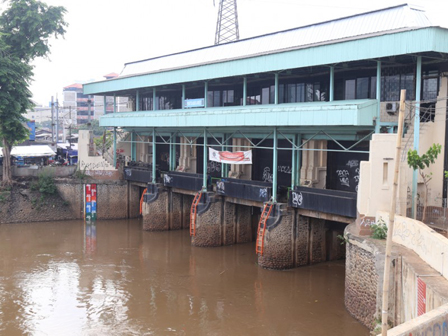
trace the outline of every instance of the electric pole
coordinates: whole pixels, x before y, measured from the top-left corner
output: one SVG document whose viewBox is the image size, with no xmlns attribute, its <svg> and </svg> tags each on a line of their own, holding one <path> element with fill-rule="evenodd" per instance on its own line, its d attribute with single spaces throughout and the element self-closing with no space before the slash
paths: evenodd
<svg viewBox="0 0 448 336">
<path fill-rule="evenodd" d="M 56 98 L 56 145 L 59 141 L 59 113 L 58 98 Z"/>
<path fill-rule="evenodd" d="M 217 21 L 215 37 L 215 45 L 239 40 L 239 29 L 238 25 L 237 4 L 237 0 L 219 0 L 219 6 L 218 17 Z"/>
<path fill-rule="evenodd" d="M 54 142 L 54 99 L 52 95 L 51 98 L 51 128 L 52 138 L 52 142 Z"/>
</svg>

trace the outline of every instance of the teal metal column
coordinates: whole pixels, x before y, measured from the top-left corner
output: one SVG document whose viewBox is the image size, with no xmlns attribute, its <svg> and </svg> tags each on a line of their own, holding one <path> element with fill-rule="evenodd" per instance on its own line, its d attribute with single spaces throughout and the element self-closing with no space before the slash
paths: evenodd
<svg viewBox="0 0 448 336">
<path fill-rule="evenodd" d="M 173 139 L 175 140 L 176 133 L 172 133 L 170 138 L 169 157 L 170 155 L 169 165 L 169 169 L 170 171 L 174 171 L 176 167 L 175 166 L 175 160 L 176 156 L 175 149 L 175 144 L 173 143 Z"/>
<path fill-rule="evenodd" d="M 153 110 L 155 111 L 157 110 L 156 97 L 156 89 L 154 86 L 153 91 Z"/>
<path fill-rule="evenodd" d="M 300 184 L 300 176 L 302 156 L 302 151 L 298 150 L 300 151 L 297 151 L 296 158 L 297 163 L 296 164 L 297 170 L 295 184 L 297 186 L 301 185 Z M 299 147 L 302 143 L 302 136 L 303 135 L 299 134 L 297 136 L 297 144 Z"/>
<path fill-rule="evenodd" d="M 113 113 L 116 113 L 117 111 L 116 96 L 114 92 L 113 101 Z"/>
<path fill-rule="evenodd" d="M 246 106 L 247 100 L 247 77 L 244 77 L 243 80 L 243 106 Z"/>
<path fill-rule="evenodd" d="M 293 190 L 295 186 L 296 179 L 297 163 L 296 157 L 297 155 L 296 148 L 295 148 L 297 144 L 297 137 L 295 134 L 292 139 L 293 148 L 292 151 L 292 166 L 291 185 L 291 189 Z"/>
<path fill-rule="evenodd" d="M 330 84 L 329 91 L 329 101 L 334 101 L 334 66 L 331 66 L 330 69 Z"/>
<path fill-rule="evenodd" d="M 278 104 L 279 88 L 279 74 L 277 73 L 275 73 L 275 87 L 274 104 Z"/>
<path fill-rule="evenodd" d="M 104 96 L 103 99 L 103 106 L 104 104 L 103 109 L 103 114 L 105 115 L 107 112 L 107 105 L 106 96 Z"/>
<path fill-rule="evenodd" d="M 185 84 L 182 84 L 182 109 L 186 108 L 185 107 L 185 99 L 186 97 Z"/>
<path fill-rule="evenodd" d="M 152 133 L 152 183 L 156 184 L 156 141 L 155 128 L 153 128 Z"/>
<path fill-rule="evenodd" d="M 205 190 L 207 189 L 207 164 L 208 160 L 207 141 L 207 131 L 208 130 L 204 129 L 204 139 L 203 144 L 204 142 L 203 151 L 203 185 L 202 189 Z"/>
<path fill-rule="evenodd" d="M 221 177 L 224 178 L 228 177 L 228 164 L 222 163 L 221 168 Z M 224 134 L 222 138 L 223 147 L 222 145 L 222 151 L 226 151 L 227 150 L 227 146 L 225 144 L 227 140 L 227 134 Z"/>
<path fill-rule="evenodd" d="M 375 127 L 375 133 L 380 133 L 380 128 L 381 104 L 381 61 L 377 61 L 377 67 L 376 86 L 376 99 L 378 104 L 377 109 L 377 113 Z"/>
<path fill-rule="evenodd" d="M 205 108 L 208 107 L 208 84 L 207 80 L 204 84 L 204 106 Z"/>
<path fill-rule="evenodd" d="M 414 145 L 413 149 L 419 153 L 419 144 L 420 122 L 420 108 L 421 94 L 422 72 L 422 57 L 418 55 L 417 59 L 416 80 L 416 91 L 414 125 Z M 414 169 L 413 173 L 412 186 L 412 217 L 416 219 L 416 213 L 417 191 L 418 171 Z"/>
<path fill-rule="evenodd" d="M 273 171 L 272 192 L 272 199 L 275 204 L 277 201 L 277 188 L 278 158 L 278 146 L 277 129 L 275 126 L 274 129 L 273 150 Z"/>
<path fill-rule="evenodd" d="M 113 160 L 114 168 L 118 167 L 117 166 L 117 138 L 116 127 L 114 127 L 113 130 Z"/>
<path fill-rule="evenodd" d="M 136 93 L 136 111 L 140 111 L 140 90 L 137 90 Z"/>
<path fill-rule="evenodd" d="M 136 147 L 135 136 L 135 132 L 131 132 L 131 159 L 132 161 L 136 161 Z"/>
</svg>

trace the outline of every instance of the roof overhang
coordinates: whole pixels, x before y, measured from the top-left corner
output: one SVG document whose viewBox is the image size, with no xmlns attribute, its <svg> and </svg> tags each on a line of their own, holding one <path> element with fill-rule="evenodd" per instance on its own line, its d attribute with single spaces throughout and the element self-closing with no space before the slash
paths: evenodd
<svg viewBox="0 0 448 336">
<path fill-rule="evenodd" d="M 100 118 L 100 126 L 111 127 L 138 127 L 145 128 L 152 127 L 175 128 L 216 127 L 262 127 L 275 125 L 279 127 L 300 126 L 323 126 L 327 127 L 338 126 L 373 126 L 378 107 L 378 100 L 353 100 L 347 101 L 301 103 L 270 105 L 237 106 L 209 109 L 193 109 L 125 112 L 106 115 Z"/>
<path fill-rule="evenodd" d="M 115 92 L 130 90 L 146 87 L 157 87 L 157 86 L 227 77 L 240 76 L 251 74 L 315 66 L 332 65 L 338 63 L 365 60 L 380 60 L 381 58 L 399 55 L 416 54 L 427 52 L 435 52 L 448 54 L 448 29 L 437 27 L 429 27 L 392 33 L 333 43 L 279 52 L 247 58 L 237 59 L 191 67 L 118 78 L 111 80 L 84 84 L 84 94 L 109 95 Z"/>
</svg>

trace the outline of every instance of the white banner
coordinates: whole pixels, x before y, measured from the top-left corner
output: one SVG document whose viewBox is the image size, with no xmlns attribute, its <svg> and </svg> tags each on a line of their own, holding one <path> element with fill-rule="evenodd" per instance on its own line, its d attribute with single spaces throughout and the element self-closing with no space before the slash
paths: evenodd
<svg viewBox="0 0 448 336">
<path fill-rule="evenodd" d="M 229 164 L 252 164 L 252 154 L 251 150 L 247 151 L 232 152 L 224 151 L 217 151 L 209 147 L 209 160 Z"/>
</svg>

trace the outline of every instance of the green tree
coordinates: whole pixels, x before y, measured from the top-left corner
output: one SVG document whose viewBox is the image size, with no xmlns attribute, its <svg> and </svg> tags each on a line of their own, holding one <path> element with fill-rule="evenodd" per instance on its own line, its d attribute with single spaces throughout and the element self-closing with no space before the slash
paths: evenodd
<svg viewBox="0 0 448 336">
<path fill-rule="evenodd" d="M 105 127 L 99 126 L 99 120 L 95 119 L 92 119 L 90 122 L 90 126 L 88 123 L 76 126 L 77 127 L 72 130 L 72 133 L 76 134 L 80 131 L 78 130 L 92 130 L 95 137 L 96 136 L 102 136 L 104 132 L 106 129 Z"/>
<path fill-rule="evenodd" d="M 32 105 L 29 87 L 33 74 L 33 67 L 31 63 L 35 58 L 48 56 L 50 50 L 49 39 L 53 37 L 63 36 L 67 25 L 63 18 L 66 8 L 59 6 L 49 6 L 37 0 L 8 0 L 6 10 L 0 15 L 0 136 L 3 146 L 3 186 L 12 184 L 10 152 L 14 143 L 25 140 L 28 135 L 28 131 L 24 125 L 25 119 L 23 115 Z"/>
<path fill-rule="evenodd" d="M 436 159 L 438 155 L 441 151 L 441 144 L 433 144 L 426 153 L 419 156 L 416 150 L 409 150 L 407 154 L 407 162 L 409 166 L 414 170 L 418 170 L 420 175 L 423 180 L 425 188 L 424 205 L 422 218 L 422 222 L 424 222 L 426 217 L 426 213 L 428 193 L 429 183 L 432 178 L 432 173 L 426 174 L 424 171 L 425 168 L 429 168 L 431 164 L 434 164 Z"/>
</svg>

